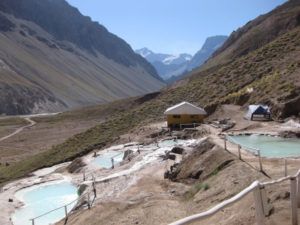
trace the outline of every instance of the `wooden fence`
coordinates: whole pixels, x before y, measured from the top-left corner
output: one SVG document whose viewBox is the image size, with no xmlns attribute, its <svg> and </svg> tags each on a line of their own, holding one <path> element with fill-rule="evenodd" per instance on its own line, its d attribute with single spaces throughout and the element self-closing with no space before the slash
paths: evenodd
<svg viewBox="0 0 300 225">
<path fill-rule="evenodd" d="M 57 208 L 47 212 L 29 220 L 32 222 L 32 225 L 38 225 L 37 220 L 38 219 L 51 213 L 55 211 L 62 210 L 64 210 L 65 215 L 64 220 L 65 218 L 65 224 L 66 224 L 68 219 L 68 215 L 74 210 L 74 207 L 76 207 L 76 203 L 68 213 L 68 206 L 70 206 L 77 202 L 81 201 L 82 199 L 86 197 L 87 198 L 87 202 L 86 203 L 89 209 L 91 208 L 93 204 L 95 199 L 97 196 L 95 184 L 95 179 L 93 175 L 92 176 L 93 181 L 92 184 L 92 190 L 86 192 L 76 199 L 63 206 Z M 91 196 L 94 195 L 93 200 L 91 200 Z M 84 178 L 85 180 L 85 176 L 84 174 Z"/>
<path fill-rule="evenodd" d="M 193 222 L 203 220 L 201 219 L 207 218 L 213 215 L 222 209 L 229 206 L 238 201 L 247 195 L 248 193 L 253 192 L 253 195 L 255 207 L 255 216 L 257 225 L 264 225 L 264 217 L 269 216 L 269 209 L 267 203 L 267 198 L 265 188 L 267 186 L 283 182 L 290 179 L 290 188 L 291 210 L 291 225 L 298 225 L 297 208 L 300 208 L 300 169 L 298 172 L 293 176 L 287 176 L 280 179 L 269 182 L 259 183 L 261 182 L 255 181 L 249 186 L 233 197 L 215 206 L 209 210 L 205 212 L 193 215 L 179 220 L 168 225 L 182 225 L 189 224 Z"/>
</svg>

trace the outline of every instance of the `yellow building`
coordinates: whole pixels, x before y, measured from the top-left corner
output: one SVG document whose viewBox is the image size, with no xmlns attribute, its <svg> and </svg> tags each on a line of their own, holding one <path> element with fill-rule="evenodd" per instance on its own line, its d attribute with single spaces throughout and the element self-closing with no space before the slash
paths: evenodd
<svg viewBox="0 0 300 225">
<path fill-rule="evenodd" d="M 199 107 L 196 106 L 188 102 L 183 102 L 181 103 L 173 106 L 167 109 L 164 113 L 167 117 L 167 122 L 169 127 L 174 127 L 182 125 L 193 124 L 198 123 L 202 123 L 204 118 L 207 113 L 206 112 L 203 108 Z"/>
</svg>

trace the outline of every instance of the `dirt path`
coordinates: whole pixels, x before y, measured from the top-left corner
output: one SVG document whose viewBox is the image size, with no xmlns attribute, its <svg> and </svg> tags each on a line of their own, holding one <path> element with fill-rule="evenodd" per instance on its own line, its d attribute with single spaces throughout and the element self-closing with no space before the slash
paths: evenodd
<svg viewBox="0 0 300 225">
<path fill-rule="evenodd" d="M 1 138 L 0 137 L 0 142 L 5 140 L 21 132 L 22 130 L 23 132 L 23 129 L 34 126 L 36 123 L 36 122 L 32 120 L 28 117 L 27 117 L 23 119 L 27 120 L 30 124 L 27 125 L 19 128 L 12 133 L 8 135 Z"/>
</svg>

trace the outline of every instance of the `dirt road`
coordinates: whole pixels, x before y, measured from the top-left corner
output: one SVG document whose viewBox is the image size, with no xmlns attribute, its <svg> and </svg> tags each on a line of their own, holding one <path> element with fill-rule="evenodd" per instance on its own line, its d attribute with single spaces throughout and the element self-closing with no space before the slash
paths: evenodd
<svg viewBox="0 0 300 225">
<path fill-rule="evenodd" d="M 22 130 L 23 132 L 23 129 L 34 126 L 36 123 L 36 122 L 32 120 L 28 117 L 27 117 L 23 119 L 27 120 L 30 124 L 27 125 L 19 128 L 12 133 L 8 135 L 1 138 L 0 137 L 0 142 L 5 140 L 21 132 Z"/>
</svg>

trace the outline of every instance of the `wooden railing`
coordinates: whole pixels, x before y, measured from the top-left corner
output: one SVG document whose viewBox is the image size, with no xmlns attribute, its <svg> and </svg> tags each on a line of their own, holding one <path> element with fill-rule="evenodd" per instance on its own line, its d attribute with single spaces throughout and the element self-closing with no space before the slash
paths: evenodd
<svg viewBox="0 0 300 225">
<path fill-rule="evenodd" d="M 256 181 L 236 195 L 230 199 L 226 200 L 207 211 L 184 218 L 170 224 L 171 225 L 183 225 L 187 224 L 207 218 L 213 215 L 222 209 L 231 205 L 236 202 L 245 197 L 248 193 L 253 192 L 254 201 L 255 205 L 255 216 L 257 225 L 264 225 L 264 217 L 269 216 L 269 210 L 267 204 L 267 200 L 265 188 L 267 186 L 283 182 L 290 179 L 290 187 L 291 211 L 291 215 L 292 225 L 298 225 L 297 214 L 297 207 L 300 208 L 300 168 L 297 173 L 293 176 L 287 176 L 280 179 L 269 182 L 259 183 L 261 182 Z"/>
</svg>

